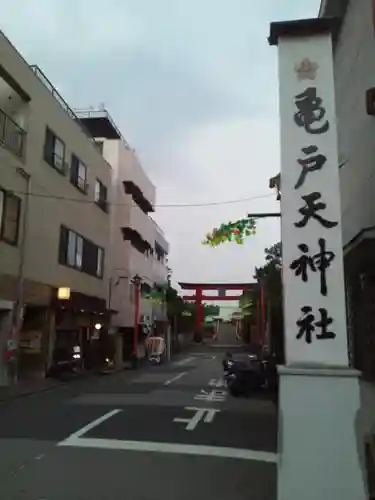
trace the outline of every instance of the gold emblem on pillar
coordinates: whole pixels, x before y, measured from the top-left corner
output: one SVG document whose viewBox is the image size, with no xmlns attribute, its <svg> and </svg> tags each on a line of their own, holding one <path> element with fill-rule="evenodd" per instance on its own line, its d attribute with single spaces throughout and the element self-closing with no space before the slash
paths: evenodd
<svg viewBox="0 0 375 500">
<path fill-rule="evenodd" d="M 315 80 L 317 72 L 317 71 L 319 67 L 317 63 L 313 62 L 308 58 L 304 58 L 300 63 L 295 66 L 295 70 L 297 74 L 299 80 Z"/>
</svg>

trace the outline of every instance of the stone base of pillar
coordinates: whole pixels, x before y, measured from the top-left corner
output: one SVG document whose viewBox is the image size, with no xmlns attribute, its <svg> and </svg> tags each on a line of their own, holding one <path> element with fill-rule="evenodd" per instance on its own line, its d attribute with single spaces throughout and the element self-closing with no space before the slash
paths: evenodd
<svg viewBox="0 0 375 500">
<path fill-rule="evenodd" d="M 360 394 L 359 373 L 352 369 L 279 367 L 279 450 L 278 473 L 278 500 L 330 500 L 334 499 L 347 500 L 366 500 L 366 478 L 362 456 L 362 439 L 359 423 Z"/>
</svg>

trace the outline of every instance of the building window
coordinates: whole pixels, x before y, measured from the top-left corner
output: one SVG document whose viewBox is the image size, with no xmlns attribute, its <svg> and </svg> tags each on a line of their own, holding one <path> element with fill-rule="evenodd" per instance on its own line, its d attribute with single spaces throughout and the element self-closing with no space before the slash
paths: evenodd
<svg viewBox="0 0 375 500">
<path fill-rule="evenodd" d="M 60 172 L 64 174 L 66 170 L 65 165 L 65 146 L 64 142 L 59 139 L 48 127 L 46 130 L 46 134 L 44 150 L 44 158 L 46 162 Z"/>
<path fill-rule="evenodd" d="M 83 163 L 73 154 L 72 156 L 71 167 L 70 177 L 71 183 L 81 190 L 86 193 L 88 188 L 87 181 L 87 166 Z"/>
<path fill-rule="evenodd" d="M 69 229 L 68 234 L 67 259 L 67 264 L 78 269 L 81 269 L 82 265 L 83 241 L 82 237 L 78 235 Z"/>
<path fill-rule="evenodd" d="M 77 236 L 76 249 L 76 266 L 79 270 L 80 269 L 82 268 L 83 256 L 83 238 L 79 236 Z"/>
<path fill-rule="evenodd" d="M 95 201 L 98 205 L 103 210 L 107 212 L 108 211 L 107 194 L 107 189 L 102 182 L 97 179 L 95 183 Z"/>
<path fill-rule="evenodd" d="M 59 259 L 59 263 L 66 266 L 71 267 L 84 273 L 95 277 L 102 278 L 103 276 L 104 260 L 104 249 L 96 245 L 92 242 L 80 235 L 74 231 L 69 229 L 61 225 L 60 234 Z"/>
<path fill-rule="evenodd" d="M 19 230 L 19 223 L 21 208 L 21 199 L 12 193 L 0 189 L 0 239 L 12 245 L 17 245 Z"/>
</svg>

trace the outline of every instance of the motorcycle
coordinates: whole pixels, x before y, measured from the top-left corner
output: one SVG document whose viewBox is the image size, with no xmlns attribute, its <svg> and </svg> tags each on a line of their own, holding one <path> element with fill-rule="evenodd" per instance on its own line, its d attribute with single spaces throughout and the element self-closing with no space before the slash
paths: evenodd
<svg viewBox="0 0 375 500">
<path fill-rule="evenodd" d="M 235 397 L 244 396 L 248 396 L 255 392 L 258 392 L 263 390 L 274 389 L 274 372 L 271 367 L 269 361 L 260 359 L 253 355 L 248 358 L 247 362 L 238 360 L 234 360 L 232 356 L 228 356 L 223 360 L 224 378 L 229 394 Z"/>
</svg>

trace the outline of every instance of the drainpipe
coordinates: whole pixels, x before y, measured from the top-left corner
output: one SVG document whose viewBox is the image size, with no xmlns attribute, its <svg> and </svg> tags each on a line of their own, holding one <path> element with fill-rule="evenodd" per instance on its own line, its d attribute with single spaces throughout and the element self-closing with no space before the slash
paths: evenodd
<svg viewBox="0 0 375 500">
<path fill-rule="evenodd" d="M 22 327 L 23 317 L 24 289 L 24 273 L 26 253 L 27 234 L 28 230 L 29 206 L 31 187 L 31 176 L 22 168 L 17 168 L 17 173 L 26 180 L 26 191 L 24 203 L 24 208 L 22 216 L 22 224 L 20 246 L 20 254 L 17 278 L 16 300 L 14 306 L 12 321 L 11 341 L 16 351 L 15 361 L 16 365 L 14 374 L 15 378 L 14 382 L 16 382 L 18 378 L 19 360 L 19 350 L 20 332 Z"/>
</svg>

